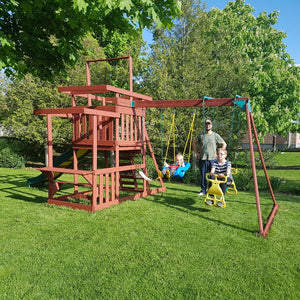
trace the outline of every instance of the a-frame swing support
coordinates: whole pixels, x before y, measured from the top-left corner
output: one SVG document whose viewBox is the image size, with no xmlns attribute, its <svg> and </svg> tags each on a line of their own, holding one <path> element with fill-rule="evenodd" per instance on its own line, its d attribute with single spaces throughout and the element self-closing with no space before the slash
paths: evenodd
<svg viewBox="0 0 300 300">
<path fill-rule="evenodd" d="M 259 234 L 266 237 L 271 226 L 276 213 L 279 208 L 279 205 L 276 201 L 272 187 L 268 176 L 266 167 L 262 153 L 253 117 L 251 110 L 249 98 L 245 97 L 238 97 L 234 98 L 212 98 L 214 99 L 207 98 L 204 102 L 203 99 L 189 100 L 165 100 L 147 101 L 143 101 L 136 103 L 136 107 L 182 107 L 201 107 L 204 105 L 208 107 L 212 107 L 229 106 L 238 105 L 246 111 L 248 132 L 251 161 L 254 185 L 258 218 L 259 228 Z M 273 202 L 273 208 L 264 227 L 262 218 L 260 201 L 256 169 L 254 151 L 253 138 L 252 129 L 254 134 L 254 138 L 257 146 L 260 158 L 269 189 Z"/>
</svg>

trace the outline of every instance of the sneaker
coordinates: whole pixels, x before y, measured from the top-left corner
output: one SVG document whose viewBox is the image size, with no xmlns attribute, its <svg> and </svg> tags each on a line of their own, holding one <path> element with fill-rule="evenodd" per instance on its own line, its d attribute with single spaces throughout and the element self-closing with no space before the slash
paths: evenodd
<svg viewBox="0 0 300 300">
<path fill-rule="evenodd" d="M 224 203 L 223 202 L 219 202 L 218 201 L 217 206 L 222 207 L 224 207 Z"/>
<path fill-rule="evenodd" d="M 198 195 L 201 196 L 206 194 L 206 193 L 201 191 Z"/>
<path fill-rule="evenodd" d="M 170 178 L 170 171 L 168 170 L 166 170 L 166 177 L 169 178 Z"/>
<path fill-rule="evenodd" d="M 205 203 L 208 205 L 212 205 L 213 203 L 213 201 L 209 200 L 208 199 Z"/>
<path fill-rule="evenodd" d="M 160 170 L 158 172 L 158 176 L 161 178 L 165 177 L 164 176 Z"/>
</svg>

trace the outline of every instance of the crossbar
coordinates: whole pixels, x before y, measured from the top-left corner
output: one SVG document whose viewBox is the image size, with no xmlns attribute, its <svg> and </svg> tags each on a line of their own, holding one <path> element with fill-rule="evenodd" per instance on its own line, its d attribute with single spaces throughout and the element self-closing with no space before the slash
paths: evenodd
<svg viewBox="0 0 300 300">
<path fill-rule="evenodd" d="M 141 107 L 145 108 L 150 107 L 156 107 L 160 108 L 167 107 L 199 107 L 206 106 L 210 107 L 229 106 L 233 106 L 236 99 L 236 98 L 215 98 L 211 99 L 207 99 L 203 101 L 203 99 L 185 100 L 164 100 L 142 101 L 136 101 L 134 107 Z M 238 98 L 240 100 L 244 100 L 249 103 L 249 98 L 245 97 Z"/>
</svg>

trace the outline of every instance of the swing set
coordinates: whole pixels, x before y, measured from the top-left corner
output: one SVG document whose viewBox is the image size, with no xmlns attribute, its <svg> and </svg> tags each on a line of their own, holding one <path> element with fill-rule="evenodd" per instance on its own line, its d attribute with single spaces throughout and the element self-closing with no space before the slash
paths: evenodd
<svg viewBox="0 0 300 300">
<path fill-rule="evenodd" d="M 47 120 L 47 132 L 48 162 L 47 166 L 39 169 L 48 180 L 48 203 L 91 211 L 101 210 L 127 200 L 134 200 L 165 191 L 163 180 L 159 177 L 160 187 L 150 185 L 146 161 L 146 148 L 147 146 L 157 172 L 159 171 L 150 140 L 145 125 L 146 107 L 162 107 L 200 107 L 204 105 L 208 107 L 229 106 L 237 105 L 246 111 L 251 159 L 259 226 L 259 232 L 262 236 L 266 237 L 279 206 L 276 202 L 267 172 L 255 127 L 249 99 L 248 97 L 184 100 L 154 100 L 150 97 L 133 91 L 132 60 L 130 56 L 124 57 L 93 60 L 86 61 L 86 68 L 87 84 L 82 86 L 75 86 L 59 87 L 57 91 L 70 95 L 71 99 L 71 106 L 67 108 L 60 108 L 38 109 L 34 110 L 35 115 L 45 116 Z M 123 89 L 109 85 L 91 85 L 90 72 L 90 64 L 105 61 L 119 60 L 128 59 L 129 73 L 129 90 Z M 73 125 L 72 149 L 73 155 L 73 163 L 67 167 L 62 165 L 56 167 L 53 162 L 53 135 L 52 118 L 69 118 Z M 262 220 L 252 137 L 252 129 L 273 201 L 273 208 L 265 227 Z M 83 169 L 79 164 L 80 153 L 84 150 L 91 152 L 91 168 Z M 65 185 L 73 186 L 73 193 L 69 192 L 61 188 Z M 78 105 L 78 97 L 86 100 L 86 105 Z M 189 147 L 189 151 L 187 164 L 189 164 L 191 142 L 187 142 L 185 148 Z M 104 166 L 99 164 L 99 157 L 104 157 Z M 109 158 L 112 153 L 114 158 L 109 163 Z M 139 156 L 141 163 L 136 163 Z M 59 173 L 63 176 L 55 176 Z"/>
<path fill-rule="evenodd" d="M 202 99 L 188 100 L 174 100 L 144 101 L 136 103 L 136 107 L 161 107 L 159 108 L 168 107 L 203 107 L 204 105 L 207 107 L 235 106 L 239 107 L 246 112 L 249 143 L 252 171 L 253 174 L 254 188 L 258 218 L 259 228 L 259 233 L 264 237 L 266 237 L 278 209 L 279 209 L 279 205 L 276 201 L 275 196 L 270 181 L 265 164 L 256 129 L 250 104 L 250 99 L 247 97 L 242 97 L 237 95 L 235 98 L 213 98 L 207 97 Z M 253 137 L 256 143 L 259 154 L 259 156 L 268 186 L 273 202 L 273 208 L 264 227 L 262 216 L 258 184 L 255 159 Z M 230 188 L 229 193 L 237 193 L 235 185 L 231 185 Z"/>
</svg>

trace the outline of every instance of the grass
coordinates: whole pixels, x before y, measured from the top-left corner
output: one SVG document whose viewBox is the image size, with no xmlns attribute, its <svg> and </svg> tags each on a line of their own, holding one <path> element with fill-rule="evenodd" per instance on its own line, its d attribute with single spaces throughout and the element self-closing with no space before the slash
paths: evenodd
<svg viewBox="0 0 300 300">
<path fill-rule="evenodd" d="M 300 152 L 276 152 L 274 158 L 276 162 L 276 165 L 281 166 L 299 166 L 300 168 Z"/>
<path fill-rule="evenodd" d="M 32 170 L 13 170 L 0 168 L 0 299 L 263 299 L 300 299 L 299 282 L 299 235 L 300 231 L 299 206 L 300 200 L 298 195 L 281 193 L 275 194 L 280 207 L 267 239 L 257 236 L 258 226 L 254 192 L 240 192 L 235 196 L 226 197 L 227 205 L 225 209 L 207 207 L 203 202 L 203 198 L 198 197 L 199 187 L 193 186 L 167 183 L 167 192 L 135 201 L 129 201 L 94 214 L 46 204 L 47 189 L 26 188 L 26 180 L 38 173 Z M 265 221 L 272 208 L 270 194 L 261 192 L 262 213 Z M 284 176 L 297 171 L 285 171 Z"/>
</svg>

